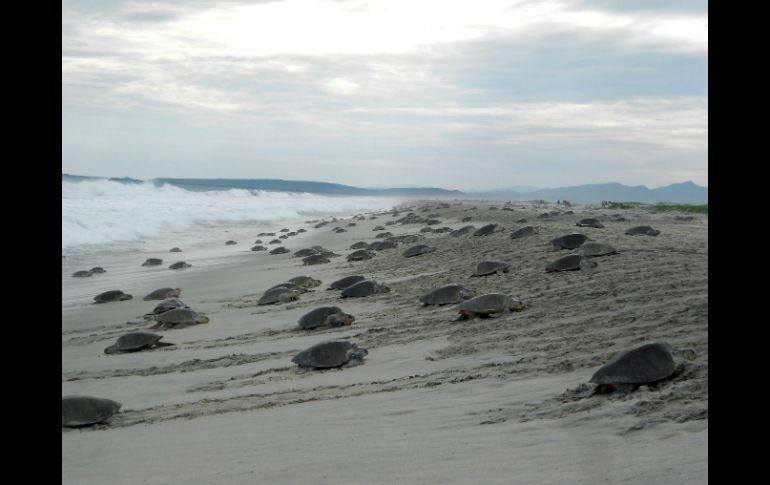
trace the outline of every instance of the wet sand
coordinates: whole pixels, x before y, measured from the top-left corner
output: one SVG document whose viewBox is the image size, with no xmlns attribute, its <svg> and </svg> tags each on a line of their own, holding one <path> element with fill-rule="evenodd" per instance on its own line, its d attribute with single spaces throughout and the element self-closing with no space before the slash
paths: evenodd
<svg viewBox="0 0 770 485">
<path fill-rule="evenodd" d="M 314 223 L 296 225 L 309 231 L 282 244 L 294 251 L 317 244 L 343 255 L 324 265 L 303 266 L 300 257 L 243 251 L 251 241 L 239 241 L 239 250 L 220 264 L 154 272 L 152 279 L 132 278 L 132 300 L 98 305 L 71 304 L 62 311 L 62 395 L 91 395 L 123 402 L 122 410 L 102 426 L 62 430 L 62 483 L 518 483 L 708 483 L 708 218 L 702 215 L 686 221 L 640 209 L 606 210 L 591 206 L 562 207 L 488 201 L 410 203 L 417 216 L 438 215 L 434 228 L 499 223 L 498 232 L 485 236 L 421 233 L 426 224 L 390 224 L 410 211 L 359 220 L 346 219 L 315 229 Z M 589 377 L 616 352 L 644 340 L 665 340 L 677 347 L 691 347 L 699 354 L 687 372 L 663 383 L 626 394 L 587 395 Z M 141 299 L 143 295 L 163 286 L 182 287 L 181 300 L 211 318 L 208 324 L 155 332 L 177 345 L 132 354 L 104 355 L 103 350 L 121 334 L 150 326 L 141 317 L 158 303 Z M 422 307 L 417 298 L 434 288 L 455 282 L 482 293 L 501 292 L 523 300 L 526 309 L 495 318 L 458 321 L 454 305 Z M 370 351 L 363 366 L 297 373 L 291 357 L 313 344 L 330 339 L 347 339 Z M 548 240 L 573 231 L 616 246 L 620 254 L 596 258 L 597 267 L 549 274 L 544 266 L 569 250 L 552 251 Z M 310 275 L 324 283 L 289 304 L 256 305 L 265 289 L 299 275 Z M 376 233 L 420 234 L 425 240 L 380 251 L 369 261 L 345 262 L 354 241 L 374 241 Z M 352 327 L 298 331 L 297 320 L 315 307 L 336 305 L 356 317 Z M 392 292 L 345 300 L 326 287 L 338 278 L 359 273 L 389 286 Z M 471 278 L 476 262 L 496 258 L 510 263 L 510 272 Z M 626 228 L 648 224 L 661 231 L 658 237 L 624 235 Z M 419 242 L 435 247 L 437 251 L 406 259 L 403 251 Z M 509 233 L 525 225 L 539 226 L 539 234 L 512 241 Z M 604 229 L 574 226 L 582 217 L 600 217 Z M 537 216 L 551 211 L 563 212 L 546 219 Z"/>
</svg>

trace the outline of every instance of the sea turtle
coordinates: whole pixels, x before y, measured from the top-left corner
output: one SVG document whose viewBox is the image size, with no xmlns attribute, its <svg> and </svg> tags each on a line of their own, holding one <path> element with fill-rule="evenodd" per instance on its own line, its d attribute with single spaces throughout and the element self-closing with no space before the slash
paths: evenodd
<svg viewBox="0 0 770 485">
<path fill-rule="evenodd" d="M 409 235 L 392 236 L 389 240 L 400 243 L 414 243 L 420 240 L 420 236 L 411 234 L 407 234 Z"/>
<path fill-rule="evenodd" d="M 660 231 L 652 228 L 651 226 L 636 226 L 629 229 L 624 234 L 631 235 L 641 235 L 656 236 L 660 234 Z"/>
<path fill-rule="evenodd" d="M 342 233 L 347 232 L 347 230 L 343 228 L 338 228 L 333 232 L 338 233 Z"/>
<path fill-rule="evenodd" d="M 474 236 L 483 236 L 491 234 L 495 231 L 498 225 L 499 224 L 486 224 L 488 225 L 483 226 L 473 233 Z"/>
<path fill-rule="evenodd" d="M 96 266 L 98 267 L 94 267 L 89 271 L 93 274 L 99 274 L 107 272 L 102 267 Z"/>
<path fill-rule="evenodd" d="M 189 308 L 177 308 L 152 316 L 157 323 L 149 328 L 160 329 L 183 328 L 191 325 L 208 323 L 210 321 L 208 317 L 197 312 Z"/>
<path fill-rule="evenodd" d="M 302 259 L 304 265 L 313 265 L 329 263 L 332 262 L 328 258 L 320 254 L 313 254 Z"/>
<path fill-rule="evenodd" d="M 237 242 L 233 240 L 229 240 L 224 244 L 229 245 L 236 245 L 237 243 Z"/>
<path fill-rule="evenodd" d="M 351 249 L 367 249 L 369 245 L 369 244 L 363 241 L 360 241 L 353 244 L 348 248 Z"/>
<path fill-rule="evenodd" d="M 283 228 L 278 232 L 285 232 L 283 233 L 290 232 L 290 229 L 288 228 Z"/>
<path fill-rule="evenodd" d="M 471 216 L 467 216 L 463 218 L 462 217 L 461 222 L 467 222 L 472 220 L 472 218 Z"/>
<path fill-rule="evenodd" d="M 281 246 L 274 249 L 270 251 L 269 250 L 269 254 L 275 255 L 276 254 L 283 254 L 288 253 L 291 251 L 285 247 Z"/>
<path fill-rule="evenodd" d="M 347 256 L 347 261 L 359 261 L 371 259 L 374 257 L 374 254 L 365 249 L 355 251 Z"/>
<path fill-rule="evenodd" d="M 437 229 L 433 229 L 433 233 L 441 234 L 444 233 L 450 233 L 454 231 L 451 227 L 445 226 Z"/>
<path fill-rule="evenodd" d="M 519 219 L 513 222 L 520 223 L 526 223 L 528 222 L 526 218 L 523 218 Z"/>
<path fill-rule="evenodd" d="M 428 219 L 428 220 L 424 222 L 428 225 L 436 225 L 442 223 L 442 221 L 438 219 Z"/>
<path fill-rule="evenodd" d="M 371 230 L 374 231 L 381 231 L 385 230 L 385 227 L 381 225 L 377 225 Z"/>
<path fill-rule="evenodd" d="M 274 239 L 270 241 L 267 243 L 270 245 L 278 244 L 281 244 L 282 240 L 278 239 Z"/>
<path fill-rule="evenodd" d="M 251 248 L 251 251 L 264 251 L 268 249 L 264 246 L 260 245 L 256 245 Z"/>
<path fill-rule="evenodd" d="M 321 326 L 338 327 L 344 325 L 350 325 L 355 321 L 355 317 L 349 314 L 344 313 L 339 307 L 332 306 L 317 308 L 307 313 L 300 318 L 298 322 L 300 328 L 307 330 L 314 329 Z"/>
<path fill-rule="evenodd" d="M 90 277 L 92 276 L 92 272 L 87 270 L 79 270 L 81 271 L 77 271 L 72 274 L 72 277 Z"/>
<path fill-rule="evenodd" d="M 432 252 L 436 250 L 436 248 L 425 245 L 417 245 L 411 247 L 402 253 L 405 258 L 413 257 Z"/>
<path fill-rule="evenodd" d="M 127 300 L 134 298 L 129 294 L 127 294 L 120 290 L 111 290 L 102 293 L 94 297 L 95 303 L 102 303 Z"/>
<path fill-rule="evenodd" d="M 312 248 L 304 248 L 294 252 L 292 256 L 295 257 L 306 257 L 312 255 L 318 254 L 320 252 L 316 249 Z"/>
<path fill-rule="evenodd" d="M 158 303 L 155 307 L 149 314 L 145 315 L 146 318 L 152 318 L 153 315 L 155 315 L 179 308 L 190 308 L 179 299 L 175 297 L 170 297 L 172 298 L 167 298 Z"/>
<path fill-rule="evenodd" d="M 584 218 L 577 222 L 576 226 L 582 227 L 603 228 L 605 227 L 598 219 L 594 218 Z"/>
<path fill-rule="evenodd" d="M 455 308 L 460 314 L 459 320 L 465 320 L 477 317 L 483 318 L 497 316 L 503 313 L 509 313 L 514 310 L 518 311 L 524 309 L 524 304 L 519 300 L 502 293 L 489 293 L 469 299 L 459 304 Z"/>
<path fill-rule="evenodd" d="M 553 239 L 549 242 L 552 244 L 554 250 L 565 249 L 574 249 L 578 247 L 582 244 L 589 239 L 586 235 L 578 233 L 570 233 Z"/>
<path fill-rule="evenodd" d="M 306 229 L 302 228 L 301 228 L 296 231 L 298 234 L 301 233 L 307 232 Z"/>
<path fill-rule="evenodd" d="M 364 297 L 376 293 L 391 292 L 390 288 L 385 285 L 379 284 L 372 280 L 364 280 L 353 284 L 344 289 L 341 294 L 342 298 L 351 297 Z"/>
<path fill-rule="evenodd" d="M 105 354 L 112 354 L 128 352 L 134 352 L 154 348 L 174 345 L 173 343 L 159 342 L 164 336 L 148 332 L 132 332 L 120 336 L 114 344 L 104 349 Z"/>
<path fill-rule="evenodd" d="M 386 249 L 397 248 L 397 243 L 393 241 L 375 241 L 370 244 L 368 249 L 373 250 L 380 251 Z"/>
<path fill-rule="evenodd" d="M 349 367 L 363 363 L 364 357 L 369 353 L 366 349 L 358 347 L 356 344 L 346 341 L 329 341 L 314 345 L 298 354 L 292 358 L 292 362 L 297 364 L 302 371 L 321 368 Z"/>
<path fill-rule="evenodd" d="M 181 249 L 177 247 L 174 247 L 170 249 L 169 252 L 182 252 L 182 250 Z"/>
<path fill-rule="evenodd" d="M 688 348 L 684 349 L 675 349 L 669 343 L 661 341 L 647 341 L 632 346 L 616 354 L 605 364 L 594 373 L 589 382 L 597 384 L 596 393 L 610 392 L 614 390 L 628 391 L 636 389 L 640 384 L 654 384 L 670 377 L 683 369 L 686 364 L 684 360 L 693 360 L 696 356 L 694 350 Z"/>
<path fill-rule="evenodd" d="M 278 286 L 267 290 L 257 302 L 258 305 L 265 305 L 277 303 L 285 303 L 299 299 L 300 292 L 283 285 Z"/>
<path fill-rule="evenodd" d="M 594 267 L 598 264 L 579 254 L 571 254 L 559 258 L 546 266 L 546 272 L 555 272 L 579 270 L 583 267 Z"/>
<path fill-rule="evenodd" d="M 294 284 L 301 288 L 303 288 L 307 290 L 318 286 L 322 283 L 321 281 L 308 276 L 297 276 L 286 281 L 293 284 Z"/>
<path fill-rule="evenodd" d="M 390 232 L 381 232 L 383 233 L 378 233 L 375 237 L 378 239 L 385 239 L 391 237 L 393 234 Z"/>
<path fill-rule="evenodd" d="M 347 224 L 346 227 L 353 227 L 357 226 L 357 223 L 353 222 L 351 222 Z"/>
<path fill-rule="evenodd" d="M 597 242 L 590 241 L 582 244 L 577 250 L 580 255 L 587 257 L 596 257 L 601 256 L 618 254 L 618 251 L 612 246 L 608 244 Z"/>
<path fill-rule="evenodd" d="M 468 225 L 461 228 L 451 232 L 450 235 L 456 237 L 467 234 L 471 231 L 476 230 L 475 226 L 471 225 Z"/>
<path fill-rule="evenodd" d="M 539 233 L 539 229 L 534 226 L 524 226 L 512 232 L 510 236 L 511 239 L 517 239 L 534 235 Z"/>
<path fill-rule="evenodd" d="M 358 275 L 351 276 L 345 277 L 334 282 L 326 289 L 330 290 L 334 289 L 339 290 L 343 290 L 351 285 L 356 283 L 367 279 L 366 277 Z"/>
<path fill-rule="evenodd" d="M 163 260 L 158 258 L 148 258 L 143 264 L 142 262 L 142 266 L 154 266 L 162 264 Z"/>
<path fill-rule="evenodd" d="M 163 300 L 167 298 L 171 298 L 180 296 L 181 292 L 181 288 L 161 288 L 151 292 L 143 298 L 144 301 L 157 300 Z"/>
<path fill-rule="evenodd" d="M 179 269 L 183 269 L 191 267 L 192 265 L 187 263 L 184 261 L 179 261 L 169 266 L 170 269 L 175 269 L 173 270 Z"/>
<path fill-rule="evenodd" d="M 476 295 L 475 291 L 467 289 L 460 285 L 454 284 L 450 284 L 433 290 L 419 297 L 419 301 L 423 303 L 424 306 L 431 305 L 443 305 L 461 302 Z"/>
<path fill-rule="evenodd" d="M 301 294 L 301 293 L 305 293 L 308 291 L 307 288 L 301 287 L 294 283 L 288 282 L 284 282 L 267 289 L 265 292 L 266 293 L 277 288 L 284 288 L 296 291 Z"/>
<path fill-rule="evenodd" d="M 88 396 L 62 396 L 62 427 L 77 427 L 93 425 L 104 421 L 110 418 L 121 408 L 122 404 L 113 400 Z"/>
<path fill-rule="evenodd" d="M 289 236 L 286 234 L 279 236 L 279 239 L 283 240 L 288 239 Z"/>
<path fill-rule="evenodd" d="M 472 276 L 484 276 L 499 273 L 508 273 L 510 265 L 504 261 L 496 260 L 486 260 L 477 264 L 476 268 Z"/>
</svg>

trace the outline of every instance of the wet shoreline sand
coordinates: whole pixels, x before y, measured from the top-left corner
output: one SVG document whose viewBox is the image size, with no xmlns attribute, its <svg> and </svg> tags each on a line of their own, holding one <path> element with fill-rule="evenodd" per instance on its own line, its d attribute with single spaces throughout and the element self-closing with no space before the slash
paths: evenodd
<svg viewBox="0 0 770 485">
<path fill-rule="evenodd" d="M 608 210 L 575 206 L 572 213 L 539 219 L 538 215 L 567 208 L 495 201 L 415 202 L 418 216 L 437 214 L 441 222 L 432 228 L 498 223 L 504 230 L 485 236 L 420 233 L 425 224 L 385 224 L 405 215 L 382 214 L 347 228 L 348 218 L 316 229 L 303 223 L 308 232 L 283 244 L 293 251 L 317 244 L 343 255 L 324 265 L 305 266 L 290 254 L 244 253 L 218 266 L 185 270 L 152 281 L 157 286 L 182 287 L 182 301 L 211 318 L 209 324 L 157 332 L 177 345 L 135 354 L 104 355 L 103 350 L 124 332 L 148 327 L 139 317 L 155 306 L 133 290 L 134 300 L 62 309 L 62 394 L 86 394 L 117 400 L 124 406 L 106 425 L 62 432 L 62 483 L 413 483 L 706 483 L 708 474 L 708 216 L 684 220 L 639 209 Z M 580 391 L 596 369 L 617 352 L 639 341 L 661 339 L 698 352 L 692 371 L 669 382 L 623 395 L 581 396 Z M 416 298 L 432 289 L 453 282 L 483 293 L 502 292 L 523 300 L 526 309 L 493 319 L 458 321 L 453 305 L 423 307 Z M 545 273 L 545 265 L 569 251 L 552 252 L 547 241 L 567 232 L 579 232 L 615 246 L 621 254 L 597 258 L 598 267 L 563 273 Z M 370 351 L 363 366 L 298 374 L 290 357 L 313 344 L 330 339 L 349 339 Z M 411 243 L 376 252 L 374 260 L 348 263 L 349 245 L 384 232 L 422 235 L 437 251 L 412 258 L 401 256 Z M 257 306 L 256 301 L 267 288 L 302 274 L 322 280 L 322 285 L 289 304 Z M 297 331 L 297 319 L 316 307 L 336 305 L 357 318 L 351 327 Z M 392 292 L 342 300 L 338 291 L 326 291 L 330 282 L 357 273 L 387 284 Z M 496 258 L 510 263 L 509 273 L 471 278 L 475 262 Z M 624 235 L 626 228 L 648 224 L 662 231 L 658 237 Z M 512 241 L 510 232 L 525 225 L 540 226 L 540 234 Z M 604 229 L 574 227 L 581 217 L 602 217 Z"/>
</svg>

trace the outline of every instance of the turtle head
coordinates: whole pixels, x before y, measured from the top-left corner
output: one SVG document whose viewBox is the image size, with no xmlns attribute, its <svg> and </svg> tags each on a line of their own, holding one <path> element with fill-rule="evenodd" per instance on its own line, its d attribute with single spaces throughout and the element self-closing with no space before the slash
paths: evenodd
<svg viewBox="0 0 770 485">
<path fill-rule="evenodd" d="M 384 285 L 379 285 L 379 291 L 382 292 L 387 293 L 391 291 L 391 290 L 388 286 Z"/>
<path fill-rule="evenodd" d="M 105 354 L 113 354 L 118 353 L 117 346 L 117 344 L 114 344 L 104 349 Z"/>
<path fill-rule="evenodd" d="M 525 305 L 521 301 L 517 299 L 511 298 L 510 304 L 509 305 L 509 309 L 515 311 L 520 311 L 524 309 Z"/>
<path fill-rule="evenodd" d="M 119 298 L 120 301 L 129 300 L 133 298 L 133 296 L 129 294 L 121 294 Z"/>
<path fill-rule="evenodd" d="M 209 323 L 210 320 L 209 317 L 208 317 L 204 315 L 199 315 L 195 320 L 197 324 L 202 324 Z"/>
<path fill-rule="evenodd" d="M 676 356 L 684 359 L 688 361 L 693 361 L 698 356 L 694 349 L 690 348 L 682 348 L 680 349 L 676 349 L 672 352 Z"/>
</svg>

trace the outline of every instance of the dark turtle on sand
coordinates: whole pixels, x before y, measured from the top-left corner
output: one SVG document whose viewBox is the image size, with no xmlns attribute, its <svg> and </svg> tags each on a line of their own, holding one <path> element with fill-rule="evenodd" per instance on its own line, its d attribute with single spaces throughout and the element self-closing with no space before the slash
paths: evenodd
<svg viewBox="0 0 770 485">
<path fill-rule="evenodd" d="M 79 270 L 81 271 L 77 271 L 72 274 L 72 277 L 90 277 L 92 276 L 92 272 L 87 270 Z"/>
<path fill-rule="evenodd" d="M 155 315 L 179 308 L 190 308 L 179 299 L 175 297 L 163 299 L 160 303 L 159 302 L 156 306 L 149 314 L 145 315 L 145 317 L 150 318 Z"/>
<path fill-rule="evenodd" d="M 298 234 L 301 233 L 307 232 L 306 229 L 302 228 L 301 228 L 296 231 Z"/>
<path fill-rule="evenodd" d="M 163 260 L 158 258 L 148 258 L 143 264 L 142 262 L 142 266 L 156 266 L 162 264 Z"/>
<path fill-rule="evenodd" d="M 496 316 L 513 311 L 518 311 L 523 309 L 524 305 L 520 300 L 512 298 L 508 295 L 500 293 L 491 293 L 474 297 L 459 304 L 455 308 L 460 314 L 459 320 L 465 320 L 477 317 L 483 318 Z"/>
<path fill-rule="evenodd" d="M 433 228 L 429 227 L 424 227 L 420 229 L 420 233 L 431 233 L 433 232 Z"/>
<path fill-rule="evenodd" d="M 292 358 L 292 362 L 297 364 L 302 370 L 325 368 L 334 368 L 343 366 L 348 367 L 355 365 L 362 364 L 365 356 L 369 353 L 365 348 L 359 348 L 356 344 L 346 341 L 329 341 L 314 345 L 298 354 Z"/>
<path fill-rule="evenodd" d="M 307 288 L 301 287 L 294 283 L 289 282 L 285 282 L 274 286 L 266 290 L 265 293 L 280 287 L 296 291 L 301 294 L 307 292 Z"/>
<path fill-rule="evenodd" d="M 229 245 L 236 245 L 237 243 L 237 242 L 233 240 L 229 240 L 224 244 Z"/>
<path fill-rule="evenodd" d="M 279 235 L 279 239 L 283 240 L 288 239 L 289 236 L 285 234 L 280 236 Z"/>
<path fill-rule="evenodd" d="M 382 251 L 380 250 L 388 249 L 397 248 L 397 243 L 393 241 L 375 241 L 370 244 L 368 249 L 371 250 Z"/>
<path fill-rule="evenodd" d="M 636 226 L 627 230 L 624 234 L 631 235 L 639 235 L 658 236 L 660 233 L 660 231 L 652 228 L 651 226 Z"/>
<path fill-rule="evenodd" d="M 121 408 L 122 404 L 113 400 L 88 396 L 62 396 L 62 427 L 79 427 L 92 425 L 103 422 L 111 417 Z"/>
<path fill-rule="evenodd" d="M 174 247 L 170 249 L 169 252 L 182 252 L 182 250 L 181 249 L 177 247 Z"/>
<path fill-rule="evenodd" d="M 269 254 L 275 255 L 276 254 L 283 254 L 288 253 L 291 251 L 285 247 L 281 246 L 274 249 L 270 251 L 269 250 Z"/>
<path fill-rule="evenodd" d="M 494 260 L 486 260 L 477 264 L 476 268 L 472 276 L 483 276 L 500 273 L 508 273 L 510 265 L 504 261 Z"/>
<path fill-rule="evenodd" d="M 424 306 L 431 305 L 443 305 L 457 303 L 461 302 L 476 295 L 476 292 L 468 289 L 460 285 L 451 284 L 433 290 L 419 297 L 419 301 L 423 303 Z"/>
<path fill-rule="evenodd" d="M 94 267 L 89 271 L 93 274 L 99 274 L 107 272 L 102 267 L 96 266 L 98 267 Z"/>
<path fill-rule="evenodd" d="M 270 245 L 278 244 L 281 244 L 282 240 L 278 239 L 274 239 L 270 241 L 267 243 Z"/>
<path fill-rule="evenodd" d="M 286 281 L 306 290 L 319 286 L 322 282 L 321 281 L 308 276 L 297 276 Z"/>
<path fill-rule="evenodd" d="M 114 354 L 128 352 L 135 352 L 160 347 L 174 345 L 173 343 L 159 342 L 164 336 L 148 332 L 131 332 L 120 336 L 115 343 L 104 350 L 105 354 Z"/>
<path fill-rule="evenodd" d="M 350 325 L 355 321 L 355 317 L 342 311 L 339 307 L 333 306 L 328 307 L 319 307 L 307 313 L 300 318 L 298 322 L 300 328 L 307 330 L 313 329 L 324 326 L 333 327 L 337 327 L 345 325 Z"/>
<path fill-rule="evenodd" d="M 484 226 L 483 226 L 473 233 L 474 236 L 485 236 L 493 233 L 496 229 L 498 225 L 499 224 L 489 224 Z"/>
<path fill-rule="evenodd" d="M 594 373 L 589 382 L 597 384 L 596 392 L 601 393 L 617 390 L 630 391 L 643 384 L 654 384 L 668 378 L 681 371 L 686 364 L 685 360 L 694 360 L 695 352 L 691 349 L 675 349 L 669 343 L 660 341 L 650 341 L 637 344 L 618 353 Z"/>
<path fill-rule="evenodd" d="M 260 239 L 256 239 L 254 242 L 254 244 L 261 244 L 264 242 Z"/>
<path fill-rule="evenodd" d="M 351 297 L 363 297 L 378 293 L 384 293 L 392 291 L 388 286 L 379 284 L 372 280 L 363 280 L 344 289 L 341 294 L 342 298 Z"/>
<path fill-rule="evenodd" d="M 297 300 L 299 298 L 300 292 L 297 290 L 284 285 L 279 285 L 279 286 L 268 289 L 258 301 L 257 305 L 265 305 L 279 303 L 286 303 Z"/>
<path fill-rule="evenodd" d="M 432 252 L 436 250 L 436 248 L 425 245 L 417 245 L 411 247 L 402 253 L 403 256 L 408 258 L 418 256 L 423 254 Z"/>
<path fill-rule="evenodd" d="M 511 239 L 517 239 L 534 235 L 539 233 L 539 229 L 534 226 L 524 226 L 512 232 L 510 236 Z"/>
<path fill-rule="evenodd" d="M 332 283 L 328 289 L 329 290 L 335 289 L 338 290 L 343 290 L 348 287 L 354 284 L 367 279 L 366 277 L 358 275 L 350 276 L 338 280 Z"/>
<path fill-rule="evenodd" d="M 359 261 L 371 259 L 374 257 L 374 253 L 372 253 L 367 250 L 362 250 L 355 251 L 347 256 L 347 261 Z"/>
<path fill-rule="evenodd" d="M 290 229 L 286 228 L 282 228 L 279 232 L 285 232 L 283 233 L 290 232 Z"/>
<path fill-rule="evenodd" d="M 467 222 L 472 220 L 472 218 L 471 216 L 467 216 L 463 218 L 462 217 L 461 222 Z"/>
<path fill-rule="evenodd" d="M 520 223 L 526 223 L 528 222 L 526 218 L 523 218 L 519 219 L 513 222 Z"/>
<path fill-rule="evenodd" d="M 377 225 L 379 226 L 376 226 L 371 230 L 376 231 L 381 231 L 385 230 L 385 227 L 381 225 Z"/>
<path fill-rule="evenodd" d="M 169 298 L 174 298 L 180 296 L 182 290 L 179 288 L 161 288 L 151 292 L 143 298 L 144 301 L 157 300 L 163 300 Z"/>
<path fill-rule="evenodd" d="M 584 218 L 577 222 L 576 226 L 582 227 L 603 228 L 605 227 L 598 219 L 594 218 Z"/>
<path fill-rule="evenodd" d="M 320 252 L 317 249 L 313 248 L 304 248 L 294 252 L 292 256 L 295 257 L 305 257 L 317 254 Z"/>
<path fill-rule="evenodd" d="M 256 245 L 251 248 L 251 251 L 264 251 L 268 249 L 264 246 L 260 245 Z"/>
<path fill-rule="evenodd" d="M 394 235 L 390 232 L 381 232 L 383 233 L 378 233 L 375 237 L 378 239 L 385 239 L 390 237 Z M 388 221 L 391 222 L 393 221 Z"/>
<path fill-rule="evenodd" d="M 154 329 L 163 329 L 182 328 L 197 324 L 204 324 L 210 321 L 208 317 L 197 312 L 189 308 L 177 308 L 152 316 L 157 323 L 150 327 Z"/>
<path fill-rule="evenodd" d="M 574 249 L 578 247 L 588 240 L 588 236 L 578 233 L 571 233 L 552 239 L 550 242 L 555 250 L 564 249 Z"/>
<path fill-rule="evenodd" d="M 102 293 L 94 297 L 95 303 L 104 303 L 118 301 L 128 300 L 133 298 L 131 294 L 127 294 L 120 290 L 111 290 Z"/>
<path fill-rule="evenodd" d="M 598 264 L 579 254 L 571 254 L 559 258 L 546 266 L 546 272 L 555 272 L 579 270 L 583 267 L 594 267 Z"/>
<path fill-rule="evenodd" d="M 612 246 L 608 244 L 597 242 L 590 241 L 582 244 L 577 250 L 580 255 L 587 257 L 595 257 L 618 254 L 618 251 Z"/>
<path fill-rule="evenodd" d="M 458 237 L 462 235 L 468 234 L 470 232 L 476 229 L 474 225 L 468 225 L 456 230 L 455 230 L 450 233 L 451 236 Z"/>
<path fill-rule="evenodd" d="M 187 263 L 184 261 L 179 261 L 169 266 L 169 269 L 174 269 L 172 270 L 181 269 L 185 269 L 191 267 L 192 265 Z"/>
<path fill-rule="evenodd" d="M 360 241 L 353 244 L 348 248 L 350 249 L 368 249 L 369 244 L 363 241 Z"/>
<path fill-rule="evenodd" d="M 389 238 L 388 239 L 388 240 L 399 243 L 414 243 L 418 241 L 419 241 L 420 237 L 416 235 L 400 235 L 398 236 L 393 236 Z"/>
<path fill-rule="evenodd" d="M 343 228 L 338 228 L 333 232 L 338 233 L 342 233 L 347 232 L 347 230 Z"/>
<path fill-rule="evenodd" d="M 332 261 L 323 255 L 319 254 L 313 254 L 302 259 L 304 265 L 313 265 L 329 263 Z"/>
</svg>

